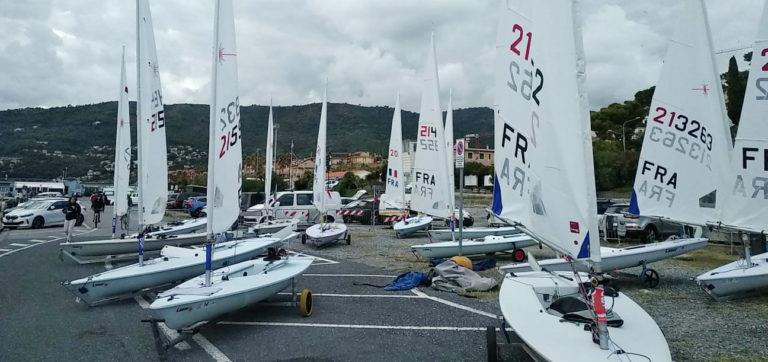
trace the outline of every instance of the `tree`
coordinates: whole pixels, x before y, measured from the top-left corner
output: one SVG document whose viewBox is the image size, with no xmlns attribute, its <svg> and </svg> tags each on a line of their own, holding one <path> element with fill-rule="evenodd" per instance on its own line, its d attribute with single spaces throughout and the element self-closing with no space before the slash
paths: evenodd
<svg viewBox="0 0 768 362">
<path fill-rule="evenodd" d="M 746 88 L 746 78 L 743 74 L 739 72 L 738 65 L 735 56 L 732 56 L 729 61 L 729 67 L 724 76 L 726 84 L 725 87 L 725 91 L 727 98 L 727 112 L 729 117 L 735 126 L 738 126 L 741 114 L 741 111 L 744 99 L 744 95 Z"/>
<path fill-rule="evenodd" d="M 295 190 L 308 190 L 310 187 L 313 181 L 313 173 L 309 171 L 304 171 L 306 172 L 302 175 L 295 181 L 294 186 Z"/>
<path fill-rule="evenodd" d="M 364 185 L 363 181 L 352 172 L 347 172 L 340 181 L 337 189 L 341 196 L 351 196 L 359 189 Z"/>
</svg>

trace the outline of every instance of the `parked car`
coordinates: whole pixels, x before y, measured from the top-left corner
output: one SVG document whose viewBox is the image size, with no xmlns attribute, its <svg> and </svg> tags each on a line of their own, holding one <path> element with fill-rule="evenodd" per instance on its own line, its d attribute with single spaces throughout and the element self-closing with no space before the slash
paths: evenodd
<svg viewBox="0 0 768 362">
<path fill-rule="evenodd" d="M 276 219 L 300 219 L 299 226 L 305 226 L 310 225 L 319 220 L 319 213 L 313 204 L 313 196 L 312 191 L 283 191 L 276 194 L 275 204 L 270 209 L 270 216 Z M 243 219 L 246 224 L 251 224 L 259 222 L 265 214 L 263 203 L 249 207 L 243 214 Z M 331 197 L 326 204 L 329 210 L 337 210 L 341 209 L 341 198 L 338 192 L 331 190 Z M 335 212 L 329 212 L 326 220 L 331 221 L 335 221 Z"/>
<path fill-rule="evenodd" d="M 25 204 L 24 207 L 18 208 L 3 216 L 2 221 L 4 227 L 9 228 L 41 228 L 47 226 L 60 226 L 64 224 L 65 216 L 62 211 L 68 201 L 62 198 L 56 198 L 54 199 L 35 199 Z M 81 225 L 85 217 L 81 214 L 80 218 L 77 220 L 76 225 Z M 84 212 L 85 209 L 81 204 L 81 208 Z"/>
<path fill-rule="evenodd" d="M 619 237 L 619 229 L 625 229 L 625 236 L 632 238 L 639 238 L 649 242 L 658 241 L 663 237 L 669 235 L 678 234 L 683 231 L 683 225 L 674 222 L 666 221 L 652 217 L 637 215 L 629 213 L 629 203 L 618 203 L 608 207 L 605 212 L 602 218 L 598 218 L 599 228 L 606 231 L 608 238 Z"/>
<path fill-rule="evenodd" d="M 193 217 L 200 217 L 200 213 L 202 209 L 206 206 L 207 200 L 207 196 L 197 196 L 195 197 L 191 197 L 187 199 L 184 203 L 184 210 L 188 213 Z"/>
<path fill-rule="evenodd" d="M 242 211 L 246 211 L 249 208 L 255 205 L 264 203 L 265 199 L 264 192 L 242 192 L 240 196 L 240 206 Z"/>
</svg>

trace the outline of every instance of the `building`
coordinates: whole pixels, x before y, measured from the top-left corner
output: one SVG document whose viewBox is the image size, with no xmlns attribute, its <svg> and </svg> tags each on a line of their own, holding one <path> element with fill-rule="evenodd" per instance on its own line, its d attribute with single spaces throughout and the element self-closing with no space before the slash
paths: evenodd
<svg viewBox="0 0 768 362">
<path fill-rule="evenodd" d="M 494 162 L 494 150 L 486 146 L 486 148 L 466 148 L 465 153 L 465 163 L 473 162 L 481 164 L 485 166 L 493 166 Z"/>
<path fill-rule="evenodd" d="M 416 140 L 403 140 L 403 154 L 402 158 L 403 166 L 403 179 L 406 186 L 412 183 L 412 171 L 415 164 L 416 146 Z"/>
</svg>

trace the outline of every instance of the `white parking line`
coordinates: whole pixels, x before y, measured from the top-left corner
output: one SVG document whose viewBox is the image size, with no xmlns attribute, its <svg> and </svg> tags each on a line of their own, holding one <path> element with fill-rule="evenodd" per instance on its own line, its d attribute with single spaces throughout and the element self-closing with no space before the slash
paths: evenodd
<svg viewBox="0 0 768 362">
<path fill-rule="evenodd" d="M 349 324 L 308 323 L 273 322 L 249 322 L 227 321 L 222 321 L 217 324 L 228 325 L 255 326 L 271 326 L 294 327 L 336 328 L 357 329 L 397 330 L 426 330 L 449 331 L 485 331 L 486 327 L 463 327 L 441 326 L 414 326 L 392 325 L 371 325 Z"/>
<path fill-rule="evenodd" d="M 410 290 L 416 295 L 429 299 L 437 302 L 473 313 L 485 316 L 494 319 L 498 319 L 497 315 L 466 306 L 446 300 L 429 295 L 416 288 Z"/>
<path fill-rule="evenodd" d="M 429 299 L 422 296 L 414 295 L 392 294 L 346 294 L 324 293 L 312 293 L 312 297 L 332 297 L 355 298 L 392 298 L 415 299 Z M 292 295 L 292 293 L 282 292 L 277 295 Z"/>
<path fill-rule="evenodd" d="M 65 237 L 67 236 L 63 236 L 55 238 L 54 238 L 47 241 L 43 243 L 37 243 L 28 245 L 26 244 L 21 244 L 26 246 L 22 247 L 5 252 L 2 254 L 0 254 L 0 258 L 4 257 L 23 250 L 36 246 L 63 239 L 67 238 Z M 77 236 L 89 233 L 94 231 L 96 230 L 90 230 L 78 234 L 74 234 L 73 236 Z M 13 245 L 15 244 L 10 244 Z"/>
<path fill-rule="evenodd" d="M 321 274 L 305 273 L 301 275 L 303 276 L 312 277 L 372 277 L 389 278 L 393 278 L 397 276 L 393 275 L 387 275 L 365 274 Z"/>
<path fill-rule="evenodd" d="M 8 245 L 19 247 L 26 247 L 30 245 L 30 244 L 13 243 L 11 243 Z"/>
<path fill-rule="evenodd" d="M 44 240 L 36 239 L 32 239 L 28 241 L 38 243 L 44 243 L 48 241 Z"/>
<path fill-rule="evenodd" d="M 0 253 L 1 252 L 11 251 L 13 249 L 0 249 Z"/>
</svg>

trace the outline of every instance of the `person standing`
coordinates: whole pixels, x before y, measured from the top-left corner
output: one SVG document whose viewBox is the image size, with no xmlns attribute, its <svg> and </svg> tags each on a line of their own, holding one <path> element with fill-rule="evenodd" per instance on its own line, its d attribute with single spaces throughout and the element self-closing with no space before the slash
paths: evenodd
<svg viewBox="0 0 768 362">
<path fill-rule="evenodd" d="M 68 203 L 62 210 L 65 215 L 64 229 L 66 236 L 66 241 L 70 243 L 72 232 L 77 221 L 80 217 L 82 213 L 82 210 L 75 197 L 70 197 Z"/>
</svg>

